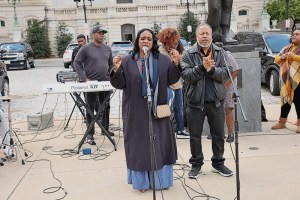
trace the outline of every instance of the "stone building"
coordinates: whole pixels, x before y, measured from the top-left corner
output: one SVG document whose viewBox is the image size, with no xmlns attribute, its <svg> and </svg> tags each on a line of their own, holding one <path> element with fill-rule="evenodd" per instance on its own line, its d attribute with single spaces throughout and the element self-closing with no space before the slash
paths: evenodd
<svg viewBox="0 0 300 200">
<path fill-rule="evenodd" d="M 108 31 L 106 40 L 109 44 L 114 41 L 127 40 L 134 40 L 137 31 L 142 28 L 151 28 L 155 23 L 163 27 L 177 27 L 181 16 L 187 11 L 186 4 L 188 0 L 94 0 L 91 7 L 89 0 L 85 0 L 87 24 L 85 21 L 83 5 L 83 0 L 79 2 L 77 7 L 75 2 L 71 0 L 67 1 L 57 0 L 17 0 L 15 6 L 17 16 L 14 15 L 14 8 L 13 4 L 14 0 L 0 0 L 0 43 L 10 41 L 24 40 L 27 28 L 34 18 L 47 24 L 49 35 L 52 54 L 56 55 L 55 44 L 55 37 L 57 26 L 59 21 L 63 21 L 68 25 L 68 30 L 74 37 L 78 34 L 82 33 L 89 35 L 90 28 L 96 23 L 104 26 Z M 256 0 L 255 4 L 250 0 L 234 0 L 232 16 L 232 24 L 231 28 L 233 32 L 242 31 L 264 31 L 268 29 L 269 18 L 264 19 L 263 6 L 266 0 Z M 190 11 L 196 14 L 200 21 L 205 21 L 207 16 L 206 0 L 189 0 L 190 7 Z M 18 17 L 19 26 L 16 26 L 15 17 Z"/>
</svg>

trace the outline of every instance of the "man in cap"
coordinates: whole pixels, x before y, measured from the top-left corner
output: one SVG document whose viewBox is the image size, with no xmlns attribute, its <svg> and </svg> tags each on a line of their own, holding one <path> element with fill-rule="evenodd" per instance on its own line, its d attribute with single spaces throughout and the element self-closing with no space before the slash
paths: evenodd
<svg viewBox="0 0 300 200">
<path fill-rule="evenodd" d="M 73 64 L 78 74 L 80 81 L 84 82 L 89 81 L 109 81 L 109 73 L 113 67 L 112 56 L 112 52 L 109 46 L 103 43 L 104 38 L 107 31 L 100 26 L 95 26 L 92 30 L 92 35 L 93 41 L 83 46 L 79 51 L 76 56 Z M 107 91 L 103 91 L 99 92 L 89 92 L 85 94 L 86 102 L 87 105 L 92 112 L 99 110 L 99 104 L 102 104 L 105 98 L 111 92 Z M 109 102 L 103 113 L 101 122 L 103 126 L 108 132 L 111 137 L 115 134 L 109 131 L 109 117 L 110 107 Z M 94 136 L 95 129 L 93 125 L 89 132 L 87 136 L 87 142 L 92 145 L 95 145 Z M 87 118 L 87 125 L 91 124 L 93 117 L 86 112 Z M 97 99 L 100 99 L 98 103 Z"/>
</svg>

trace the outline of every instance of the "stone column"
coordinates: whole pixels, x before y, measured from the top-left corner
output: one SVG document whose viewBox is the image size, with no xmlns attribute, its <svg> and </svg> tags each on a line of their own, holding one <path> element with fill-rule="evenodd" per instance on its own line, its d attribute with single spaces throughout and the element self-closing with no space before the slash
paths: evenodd
<svg viewBox="0 0 300 200">
<path fill-rule="evenodd" d="M 260 30 L 263 31 L 269 31 L 270 29 L 270 16 L 265 9 L 264 9 L 261 16 L 260 26 Z"/>
<path fill-rule="evenodd" d="M 234 31 L 232 32 L 237 33 L 237 21 L 235 16 L 233 12 L 231 14 L 231 23 L 230 27 L 231 31 Z"/>
<path fill-rule="evenodd" d="M 237 78 L 238 82 L 238 86 L 241 86 L 238 89 L 240 97 L 240 101 L 243 108 L 245 114 L 249 122 L 245 122 L 241 112 L 241 108 L 237 104 L 239 129 L 239 133 L 252 132 L 261 132 L 261 79 L 260 70 L 261 68 L 260 59 L 257 51 L 253 51 L 251 52 L 241 52 L 233 53 L 233 55 L 240 69 L 241 69 Z M 203 135 L 207 135 L 210 132 L 207 120 L 205 120 L 203 131 Z M 227 129 L 226 124 L 224 124 L 225 128 L 224 129 L 227 134 Z"/>
</svg>

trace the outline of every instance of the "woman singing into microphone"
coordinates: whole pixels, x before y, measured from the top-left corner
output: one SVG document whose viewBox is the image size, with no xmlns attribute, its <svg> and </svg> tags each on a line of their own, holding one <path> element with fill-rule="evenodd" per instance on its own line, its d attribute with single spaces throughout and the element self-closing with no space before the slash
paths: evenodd
<svg viewBox="0 0 300 200">
<path fill-rule="evenodd" d="M 145 62 L 149 68 L 149 79 L 151 90 L 152 108 L 150 111 L 153 124 L 154 144 L 155 173 L 155 189 L 166 189 L 173 186 L 173 165 L 176 161 L 177 157 L 177 152 L 175 138 L 171 122 L 169 117 L 159 118 L 154 116 L 156 106 L 167 104 L 167 87 L 172 84 L 176 83 L 180 77 L 179 65 L 180 59 L 179 54 L 172 55 L 171 59 L 167 56 L 160 53 L 156 37 L 152 30 L 146 28 L 139 31 L 136 38 L 132 54 L 124 57 L 118 56 L 114 56 L 113 61 L 114 67 L 111 73 L 111 83 L 115 88 L 123 90 L 122 107 L 122 111 L 125 152 L 128 175 L 128 183 L 133 185 L 133 188 L 144 192 L 152 187 L 152 180 L 150 174 L 151 169 L 149 131 L 149 119 L 147 101 L 147 84 L 146 77 Z M 147 55 L 145 60 L 145 52 Z"/>
</svg>

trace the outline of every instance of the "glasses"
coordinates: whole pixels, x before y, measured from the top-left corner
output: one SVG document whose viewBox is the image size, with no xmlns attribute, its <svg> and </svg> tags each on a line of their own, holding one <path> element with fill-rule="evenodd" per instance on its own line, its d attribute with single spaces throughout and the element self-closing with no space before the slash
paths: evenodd
<svg viewBox="0 0 300 200">
<path fill-rule="evenodd" d="M 165 47 L 168 52 L 172 50 L 172 49 L 176 49 L 177 48 L 179 43 L 177 42 L 178 43 L 169 44 L 165 44 Z"/>
</svg>

